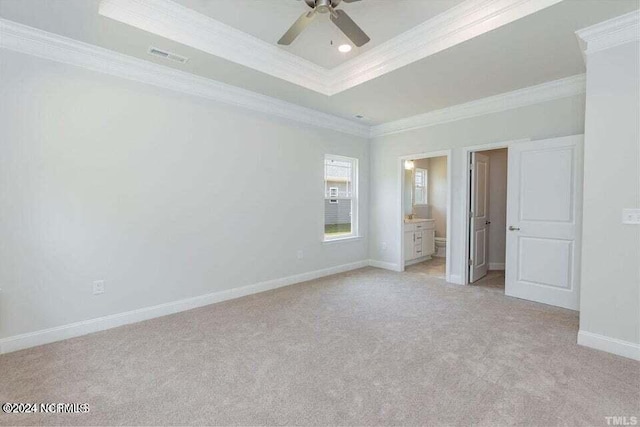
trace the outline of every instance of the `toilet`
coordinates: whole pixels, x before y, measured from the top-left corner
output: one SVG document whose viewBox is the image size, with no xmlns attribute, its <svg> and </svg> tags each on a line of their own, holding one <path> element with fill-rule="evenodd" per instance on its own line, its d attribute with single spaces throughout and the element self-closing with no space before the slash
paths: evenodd
<svg viewBox="0 0 640 427">
<path fill-rule="evenodd" d="M 438 257 L 446 257 L 446 237 L 435 237 L 435 252 L 433 256 Z"/>
</svg>

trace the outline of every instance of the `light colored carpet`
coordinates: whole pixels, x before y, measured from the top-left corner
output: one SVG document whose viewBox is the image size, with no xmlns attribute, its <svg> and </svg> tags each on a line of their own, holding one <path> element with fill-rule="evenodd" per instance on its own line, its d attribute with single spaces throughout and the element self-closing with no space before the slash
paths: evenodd
<svg viewBox="0 0 640 427">
<path fill-rule="evenodd" d="M 418 265 L 403 274 L 367 268 L 99 333 L 1 356 L 0 361 L 0 402 L 88 402 L 92 411 L 82 415 L 0 415 L 1 424 L 128 425 L 174 424 L 259 425 L 538 425 L 606 425 L 606 416 L 640 416 L 640 363 L 575 345 L 579 318 L 576 312 L 506 297 L 498 287 L 451 285 L 423 273 Z"/>
</svg>

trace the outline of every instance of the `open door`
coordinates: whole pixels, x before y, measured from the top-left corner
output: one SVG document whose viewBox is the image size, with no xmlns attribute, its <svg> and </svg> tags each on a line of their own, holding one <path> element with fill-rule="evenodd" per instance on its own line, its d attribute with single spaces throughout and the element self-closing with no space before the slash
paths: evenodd
<svg viewBox="0 0 640 427">
<path fill-rule="evenodd" d="M 579 304 L 578 280 L 580 247 L 578 239 L 581 219 L 582 157 L 583 135 L 538 141 L 518 143 L 509 147 L 508 173 L 506 282 L 505 291 L 507 295 L 576 310 Z"/>
<path fill-rule="evenodd" d="M 470 282 L 472 283 L 487 275 L 488 268 L 488 250 L 489 238 L 488 227 L 490 223 L 488 218 L 489 206 L 489 157 L 485 155 L 475 152 L 471 154 L 471 200 L 470 243 Z"/>
</svg>

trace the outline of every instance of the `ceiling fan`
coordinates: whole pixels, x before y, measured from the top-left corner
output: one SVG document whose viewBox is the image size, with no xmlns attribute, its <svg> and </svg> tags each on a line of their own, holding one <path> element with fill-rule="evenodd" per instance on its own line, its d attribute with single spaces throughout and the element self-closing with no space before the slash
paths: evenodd
<svg viewBox="0 0 640 427">
<path fill-rule="evenodd" d="M 335 8 L 343 1 L 346 3 L 352 3 L 361 0 L 303 0 L 313 10 L 303 13 L 281 38 L 277 43 L 281 45 L 290 45 L 295 39 L 314 19 L 318 13 L 322 14 L 329 13 L 332 22 L 358 47 L 362 46 L 371 40 L 364 31 L 342 10 Z"/>
</svg>

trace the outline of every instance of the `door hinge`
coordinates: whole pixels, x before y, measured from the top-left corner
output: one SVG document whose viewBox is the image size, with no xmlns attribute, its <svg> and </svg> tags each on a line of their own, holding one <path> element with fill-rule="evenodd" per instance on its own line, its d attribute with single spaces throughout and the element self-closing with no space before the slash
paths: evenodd
<svg viewBox="0 0 640 427">
<path fill-rule="evenodd" d="M 469 218 L 473 218 L 473 211 L 469 211 Z"/>
<path fill-rule="evenodd" d="M 468 265 L 471 266 L 473 266 L 473 260 L 471 259 L 468 260 Z"/>
</svg>

